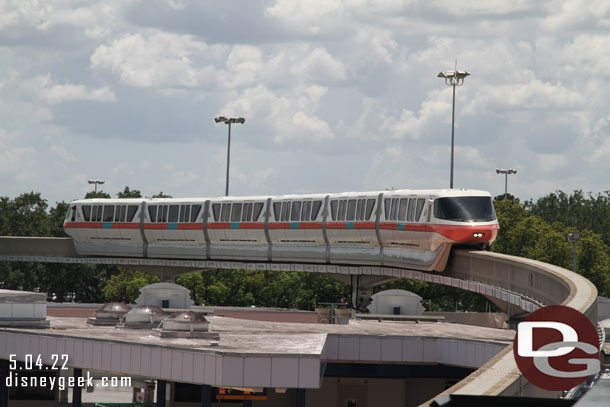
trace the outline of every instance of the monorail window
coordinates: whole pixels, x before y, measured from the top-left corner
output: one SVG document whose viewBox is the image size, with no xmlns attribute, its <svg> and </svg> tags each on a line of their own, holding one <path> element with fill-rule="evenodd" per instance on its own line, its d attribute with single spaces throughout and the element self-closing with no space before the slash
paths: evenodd
<svg viewBox="0 0 610 407">
<path fill-rule="evenodd" d="M 180 205 L 179 218 L 178 222 L 183 223 L 185 220 L 185 213 L 187 205 Z"/>
<path fill-rule="evenodd" d="M 339 202 L 338 219 L 339 221 L 343 221 L 345 220 L 346 204 L 346 200 L 342 200 Z"/>
<path fill-rule="evenodd" d="M 114 218 L 114 222 L 120 222 L 121 220 L 120 221 L 121 208 L 125 207 L 125 205 L 117 205 L 115 211 Z"/>
<path fill-rule="evenodd" d="M 103 215 L 103 222 L 111 222 L 113 221 L 114 213 L 114 205 L 106 205 L 104 206 Z"/>
<path fill-rule="evenodd" d="M 434 203 L 434 216 L 439 219 L 463 222 L 485 222 L 492 221 L 496 219 L 493 208 L 492 202 L 490 197 L 446 197 L 436 199 Z"/>
<path fill-rule="evenodd" d="M 167 222 L 168 209 L 168 205 L 162 205 L 161 208 L 160 213 L 161 211 L 161 222 Z"/>
<path fill-rule="evenodd" d="M 297 201 L 292 203 L 291 215 L 290 220 L 293 221 L 299 221 L 300 219 L 301 206 L 301 202 Z"/>
<path fill-rule="evenodd" d="M 366 213 L 366 220 L 370 220 L 371 219 L 371 215 L 373 211 L 375 203 L 375 199 L 369 199 L 367 200 Z"/>
<path fill-rule="evenodd" d="M 221 205 L 217 203 L 213 204 L 212 205 L 212 210 L 214 221 L 219 221 L 220 219 L 220 211 Z"/>
<path fill-rule="evenodd" d="M 407 216 L 407 212 L 408 204 L 409 200 L 406 198 L 401 198 L 400 200 L 398 214 L 398 220 L 401 221 L 405 221 Z"/>
<path fill-rule="evenodd" d="M 359 199 L 358 201 L 357 208 L 356 219 L 359 220 L 363 220 L 364 216 L 365 199 Z"/>
<path fill-rule="evenodd" d="M 338 201 L 337 200 L 333 200 L 332 202 L 331 200 L 331 217 L 333 221 L 336 221 L 337 219 Z M 313 219 L 313 216 L 312 217 Z"/>
<path fill-rule="evenodd" d="M 151 222 L 156 222 L 157 220 L 157 206 L 155 205 L 153 205 L 148 207 L 149 217 Z"/>
<path fill-rule="evenodd" d="M 136 205 L 129 205 L 127 209 L 127 216 L 126 221 L 129 222 L 133 222 L 133 220 L 135 216 L 138 209 L 138 206 Z"/>
<path fill-rule="evenodd" d="M 357 201 L 352 199 L 348 201 L 347 206 L 346 220 L 351 221 L 355 220 Z"/>
<path fill-rule="evenodd" d="M 291 207 L 291 202 L 284 202 L 282 205 L 282 210 L 281 221 L 288 221 Z"/>
<path fill-rule="evenodd" d="M 183 218 L 182 222 L 190 222 L 190 215 L 191 205 L 183 205 L 181 208 L 181 219 Z"/>
<path fill-rule="evenodd" d="M 197 219 L 202 207 L 202 205 L 198 204 L 196 205 L 192 205 L 192 207 L 190 213 L 190 220 L 191 222 L 195 222 Z M 188 213 L 188 208 L 187 210 L 187 215 Z M 188 217 L 189 216 L 185 217 L 188 218 Z"/>
<path fill-rule="evenodd" d="M 274 214 L 274 218 L 276 221 L 280 221 L 281 217 L 281 202 L 274 202 L 273 206 Z"/>
<path fill-rule="evenodd" d="M 76 206 L 74 205 L 72 206 L 71 207 L 71 222 L 74 222 L 76 217 Z"/>
<path fill-rule="evenodd" d="M 322 205 L 322 201 L 313 201 L 312 206 L 311 218 L 309 218 L 313 221 L 317 219 L 318 215 Z"/>
<path fill-rule="evenodd" d="M 179 205 L 170 205 L 169 207 L 169 211 L 168 222 L 171 223 L 177 223 L 179 218 Z"/>
<path fill-rule="evenodd" d="M 80 208 L 82 208 L 83 216 L 84 220 L 88 222 L 89 220 L 90 222 L 91 210 L 91 206 L 89 205 L 84 205 Z"/>
<path fill-rule="evenodd" d="M 225 222 L 229 220 L 230 210 L 230 204 L 224 203 L 222 204 L 221 215 L 221 221 Z"/>
<path fill-rule="evenodd" d="M 241 217 L 241 221 L 244 222 L 245 222 L 249 221 L 248 216 L 249 214 L 250 216 L 250 220 L 251 218 L 252 203 L 249 203 L 247 202 L 243 204 L 243 207 Z"/>
<path fill-rule="evenodd" d="M 398 207 L 398 198 L 393 198 L 392 201 L 391 208 L 391 212 L 390 216 L 391 220 L 396 220 L 397 211 Z"/>
<path fill-rule="evenodd" d="M 254 203 L 250 202 L 246 204 L 247 206 L 246 210 L 244 211 L 245 213 L 245 221 L 249 222 L 254 220 L 253 217 Z M 243 217 L 242 215 L 242 219 L 243 221 Z"/>
<path fill-rule="evenodd" d="M 425 199 L 421 198 L 419 198 L 418 200 L 417 198 L 417 203 L 416 216 L 415 221 L 419 221 L 425 203 Z"/>
<path fill-rule="evenodd" d="M 416 199 L 412 198 L 410 199 L 409 200 L 408 217 L 408 221 L 412 222 L 414 220 L 415 206 L 415 200 Z"/>
<path fill-rule="evenodd" d="M 102 211 L 103 207 L 100 205 L 94 205 L 93 207 L 92 216 L 91 220 L 95 222 L 100 222 L 102 218 Z"/>
<path fill-rule="evenodd" d="M 310 219 L 311 205 L 311 201 L 304 201 L 302 205 L 301 217 L 301 221 L 309 221 Z"/>
<path fill-rule="evenodd" d="M 242 203 L 233 203 L 232 205 L 231 218 L 231 222 L 239 222 L 241 218 L 242 207 Z"/>
<path fill-rule="evenodd" d="M 385 218 L 386 220 L 390 220 L 390 216 L 391 200 L 390 198 L 385 198 L 384 200 Z"/>
<path fill-rule="evenodd" d="M 127 209 L 127 205 L 123 205 L 121 206 L 120 215 L 120 222 L 125 222 L 126 220 Z"/>
<path fill-rule="evenodd" d="M 254 206 L 252 221 L 258 221 L 260 215 L 264 206 L 264 204 L 259 202 L 260 203 L 255 203 Z"/>
</svg>

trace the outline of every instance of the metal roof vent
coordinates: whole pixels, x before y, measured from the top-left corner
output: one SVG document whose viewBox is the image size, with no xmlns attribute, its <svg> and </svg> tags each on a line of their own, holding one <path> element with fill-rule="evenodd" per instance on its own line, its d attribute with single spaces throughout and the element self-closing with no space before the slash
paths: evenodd
<svg viewBox="0 0 610 407">
<path fill-rule="evenodd" d="M 161 338 L 185 338 L 208 339 L 219 340 L 219 333 L 209 332 L 209 323 L 203 314 L 191 311 L 181 311 L 173 314 L 163 320 L 158 328 L 153 330 L 152 334 Z"/>
<path fill-rule="evenodd" d="M 128 305 L 123 303 L 117 302 L 111 302 L 103 305 L 95 312 L 94 316 L 87 319 L 87 323 L 92 325 L 99 326 L 105 326 L 116 325 L 120 321 L 123 316 L 129 312 L 132 308 Z"/>
<path fill-rule="evenodd" d="M 160 307 L 149 305 L 144 305 L 133 308 L 128 312 L 124 316 L 116 325 L 117 328 L 140 329 L 150 329 L 158 326 L 161 321 L 167 317 L 167 315 Z"/>
</svg>

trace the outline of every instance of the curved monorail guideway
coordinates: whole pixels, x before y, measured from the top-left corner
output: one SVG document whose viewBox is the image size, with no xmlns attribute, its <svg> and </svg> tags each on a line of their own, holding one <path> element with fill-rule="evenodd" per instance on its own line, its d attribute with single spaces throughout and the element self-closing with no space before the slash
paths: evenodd
<svg viewBox="0 0 610 407">
<path fill-rule="evenodd" d="M 186 272 L 215 268 L 323 273 L 352 285 L 354 306 L 358 306 L 376 284 L 394 279 L 408 278 L 452 286 L 482 294 L 493 300 L 512 316 L 521 317 L 543 306 L 561 304 L 583 312 L 592 322 L 597 323 L 597 291 L 593 284 L 580 275 L 546 263 L 486 251 L 498 233 L 498 225 L 490 194 L 483 191 L 461 190 L 398 190 L 361 193 L 177 199 L 109 199 L 82 200 L 71 202 L 64 226 L 71 238 L 34 238 L 0 237 L 0 261 L 29 261 L 74 264 L 111 264 L 125 266 L 160 275 L 164 280 Z M 521 376 L 512 354 L 512 344 L 507 347 L 469 376 L 446 391 L 453 394 L 508 395 L 540 395 L 541 390 L 530 384 Z"/>
</svg>

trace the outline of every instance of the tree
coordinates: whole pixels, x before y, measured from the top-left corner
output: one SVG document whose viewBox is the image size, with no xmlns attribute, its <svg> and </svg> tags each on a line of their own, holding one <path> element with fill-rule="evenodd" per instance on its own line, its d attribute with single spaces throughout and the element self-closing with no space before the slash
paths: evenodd
<svg viewBox="0 0 610 407">
<path fill-rule="evenodd" d="M 104 298 L 108 301 L 117 301 L 131 303 L 135 302 L 140 294 L 139 289 L 147 285 L 161 281 L 157 276 L 129 269 L 119 268 L 119 273 L 110 277 L 103 289 Z"/>
<path fill-rule="evenodd" d="M 141 198 L 142 196 L 140 191 L 138 190 L 132 190 L 127 186 L 125 186 L 124 190 L 117 193 L 117 197 L 121 199 L 128 198 Z"/>
<path fill-rule="evenodd" d="M 47 229 L 50 235 L 56 237 L 68 237 L 63 228 L 63 223 L 69 208 L 69 204 L 63 201 L 61 202 L 57 202 L 55 207 L 50 209 L 47 219 Z"/>
<path fill-rule="evenodd" d="M 110 199 L 111 197 L 111 195 L 101 190 L 97 192 L 93 191 L 86 192 L 85 199 L 93 199 L 97 198 L 106 199 Z"/>
<path fill-rule="evenodd" d="M 162 191 L 157 194 L 153 195 L 152 198 L 172 198 L 172 196 L 170 195 L 164 194 L 163 191 Z"/>
<path fill-rule="evenodd" d="M 0 198 L 0 228 L 0 234 L 6 236 L 43 236 L 48 235 L 47 211 L 47 201 L 40 196 L 40 193 L 29 192 L 23 194 L 12 200 L 6 197 Z"/>
</svg>

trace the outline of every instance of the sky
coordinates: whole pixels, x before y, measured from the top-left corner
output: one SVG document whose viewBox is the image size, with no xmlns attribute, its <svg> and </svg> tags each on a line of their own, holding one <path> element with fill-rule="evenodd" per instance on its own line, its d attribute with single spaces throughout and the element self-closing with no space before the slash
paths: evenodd
<svg viewBox="0 0 610 407">
<path fill-rule="evenodd" d="M 227 125 L 213 121 L 215 116 L 244 117 L 246 122 L 231 127 L 230 195 L 262 195 L 406 189 L 449 188 L 452 91 L 437 74 L 457 68 L 471 73 L 455 94 L 455 188 L 485 189 L 495 196 L 504 193 L 504 176 L 496 174 L 497 167 L 518 170 L 508 178 L 508 191 L 524 201 L 558 191 L 606 192 L 610 170 L 610 13 L 609 1 L 341 0 L 191 0 L 0 0 L 0 196 L 14 197 L 29 191 L 39 192 L 50 204 L 82 198 L 92 188 L 87 179 L 106 180 L 101 189 L 115 196 L 127 186 L 149 196 L 162 192 L 177 197 L 224 196 L 227 152 Z"/>
</svg>

